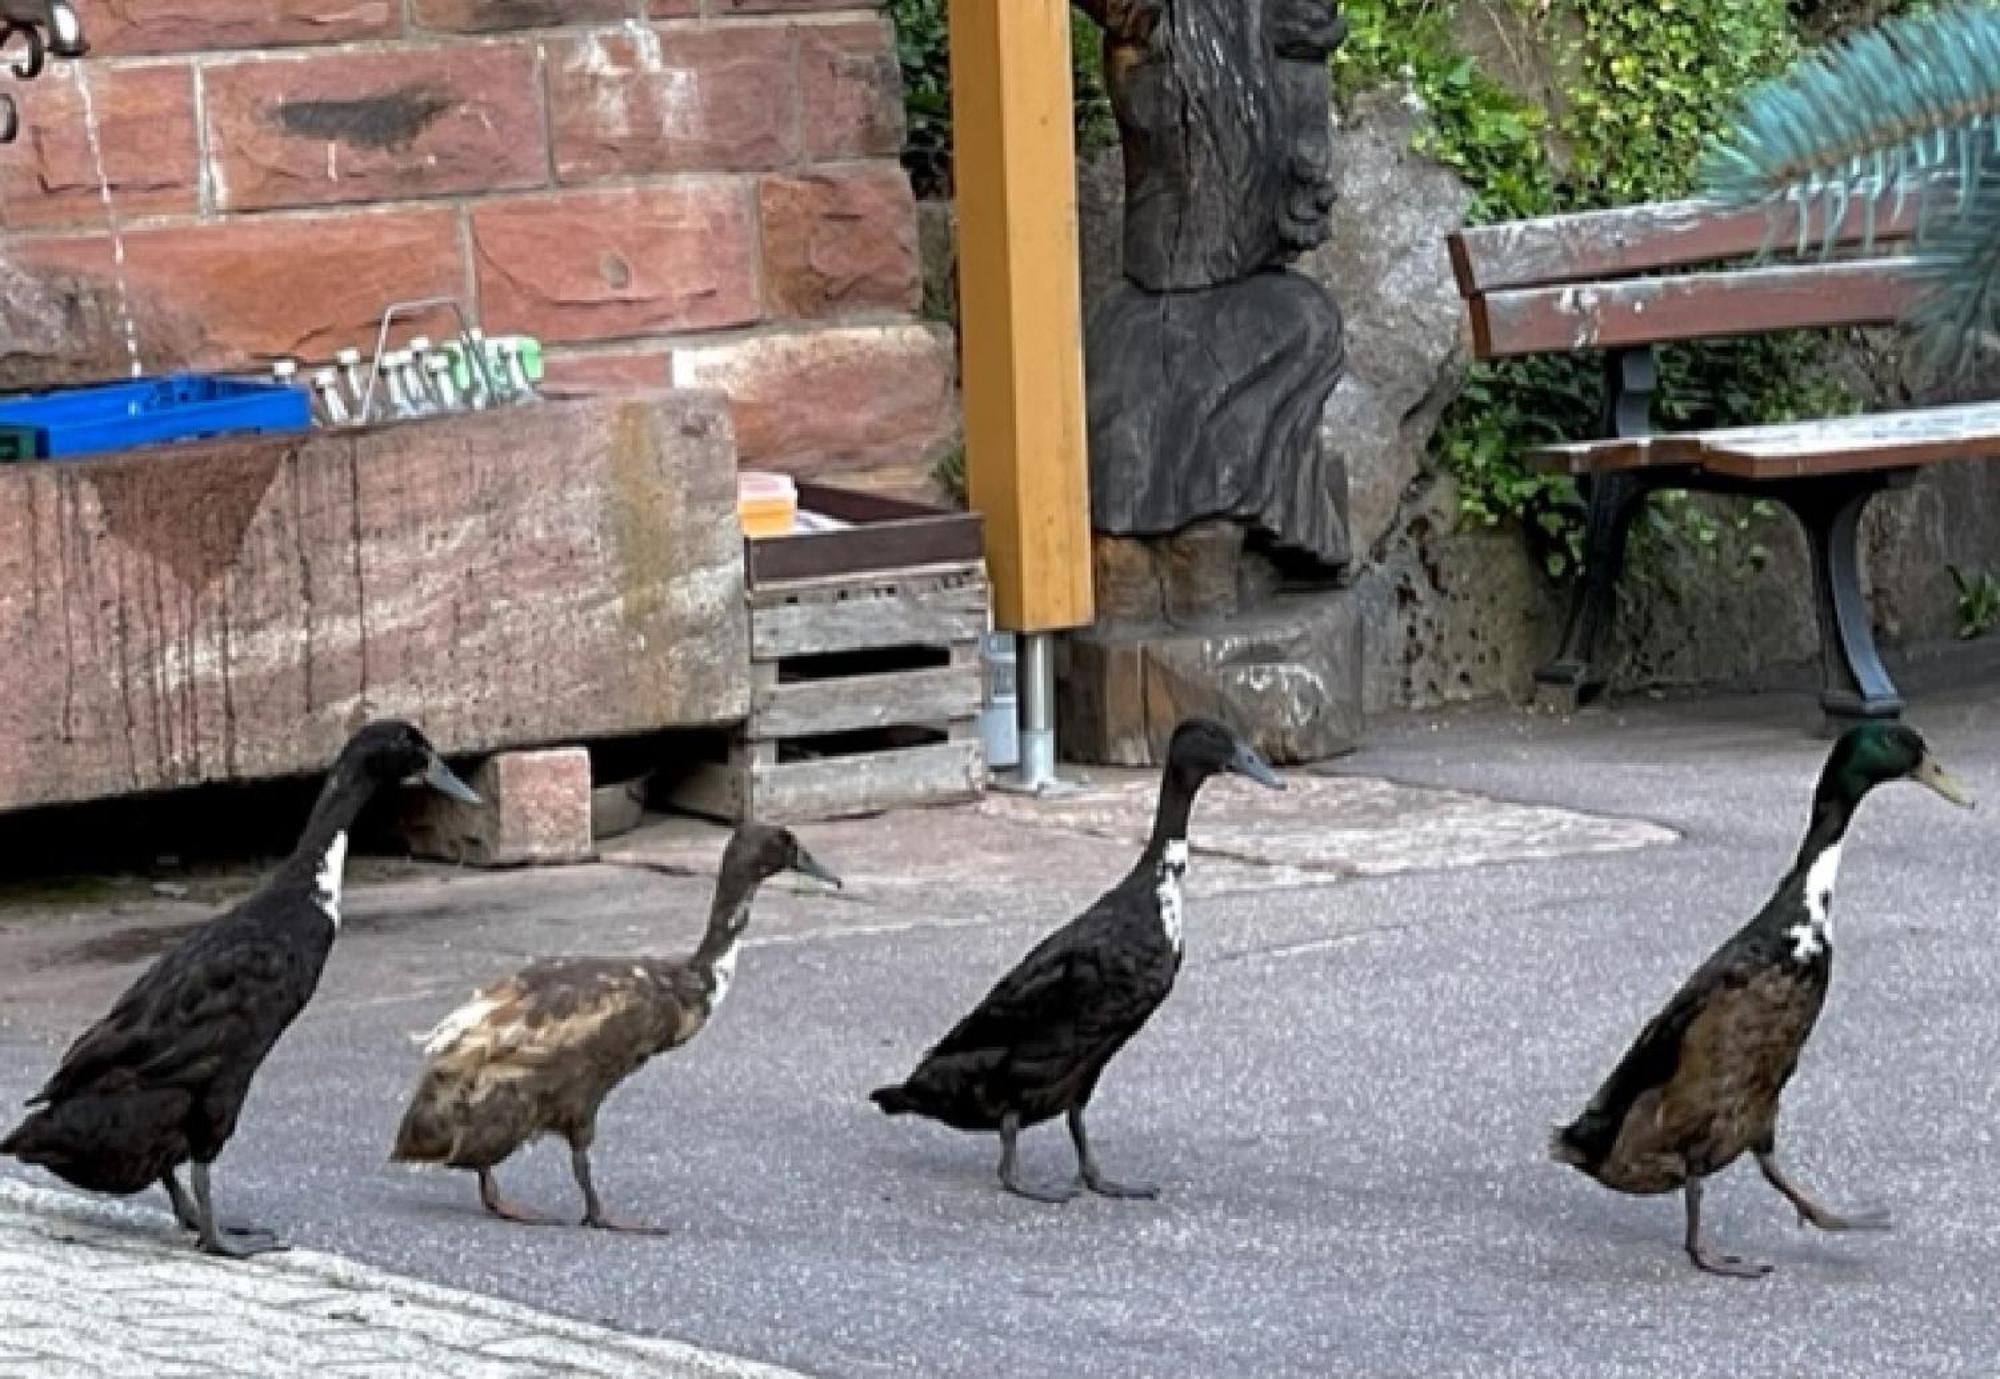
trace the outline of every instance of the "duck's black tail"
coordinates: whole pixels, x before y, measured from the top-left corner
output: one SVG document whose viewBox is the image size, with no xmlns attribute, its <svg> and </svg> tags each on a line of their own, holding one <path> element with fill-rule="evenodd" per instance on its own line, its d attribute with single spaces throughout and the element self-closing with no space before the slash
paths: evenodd
<svg viewBox="0 0 2000 1379">
<path fill-rule="evenodd" d="M 46 1163 L 50 1156 L 66 1152 L 71 1148 L 70 1137 L 52 1109 L 44 1108 L 33 1112 L 0 1141 L 0 1153 L 27 1163 Z"/>
<path fill-rule="evenodd" d="M 1569 1124 L 1552 1129 L 1548 1145 L 1549 1156 L 1557 1162 L 1575 1166 L 1589 1176 L 1596 1177 L 1615 1148 L 1621 1122 L 1607 1115 L 1594 1104 Z"/>
<path fill-rule="evenodd" d="M 122 1194 L 139 1191 L 157 1181 L 161 1173 L 189 1155 L 183 1126 L 190 1102 L 186 1092 L 175 1090 L 83 1095 L 56 1102 L 33 1112 L 0 1143 L 0 1153 L 37 1165 L 86 1190 Z"/>
<path fill-rule="evenodd" d="M 421 1088 L 401 1121 L 390 1155 L 391 1162 L 410 1163 L 442 1163 L 449 1155 L 455 1135 L 455 1128 L 447 1115 L 425 1098 Z"/>
<path fill-rule="evenodd" d="M 893 1116 L 912 1113 L 918 1110 L 918 1104 L 904 1085 L 876 1088 L 870 1095 L 871 1100 L 886 1114 Z"/>
</svg>

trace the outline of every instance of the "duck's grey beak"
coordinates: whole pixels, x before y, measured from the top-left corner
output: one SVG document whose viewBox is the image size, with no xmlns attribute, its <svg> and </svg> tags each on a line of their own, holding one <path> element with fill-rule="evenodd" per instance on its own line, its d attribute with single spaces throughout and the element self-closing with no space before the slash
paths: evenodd
<svg viewBox="0 0 2000 1379">
<path fill-rule="evenodd" d="M 1966 808 L 1974 808 L 1976 801 L 1970 790 L 1941 766 L 1934 758 L 1926 754 L 1912 773 L 1912 779 L 1928 787 L 1953 804 Z"/>
<path fill-rule="evenodd" d="M 421 778 L 424 784 L 455 800 L 469 805 L 478 806 L 483 804 L 483 799 L 451 771 L 440 757 L 433 755 Z"/>
<path fill-rule="evenodd" d="M 843 884 L 838 876 L 803 849 L 798 848 L 792 866 L 793 870 L 825 882 L 836 888 L 842 888 Z"/>
<path fill-rule="evenodd" d="M 1229 769 L 1236 773 L 1241 774 L 1269 788 L 1282 791 L 1286 788 L 1284 782 L 1264 760 L 1246 744 L 1239 748 Z"/>
</svg>

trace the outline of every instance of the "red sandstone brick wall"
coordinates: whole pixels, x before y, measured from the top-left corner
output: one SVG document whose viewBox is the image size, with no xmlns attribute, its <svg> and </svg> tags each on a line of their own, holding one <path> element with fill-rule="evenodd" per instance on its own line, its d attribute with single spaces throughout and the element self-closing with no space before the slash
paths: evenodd
<svg viewBox="0 0 2000 1379">
<path fill-rule="evenodd" d="M 18 328 L 25 280 L 40 297 L 36 327 L 0 339 L 0 386 L 124 374 L 129 319 L 145 369 L 243 366 L 286 355 L 321 361 L 345 344 L 371 345 L 380 309 L 393 299 L 453 293 L 476 306 L 489 332 L 532 331 L 552 346 L 551 374 L 568 385 L 671 382 L 727 388 L 735 404 L 743 462 L 902 488 L 919 484 L 956 429 L 951 340 L 920 322 L 915 209 L 897 158 L 903 127 L 891 32 L 869 0 L 77 0 L 94 53 L 80 65 L 95 107 L 125 262 L 116 264 L 75 73 L 59 66 L 15 91 L 26 123 L 19 143 L 0 149 L 0 279 Z"/>
</svg>

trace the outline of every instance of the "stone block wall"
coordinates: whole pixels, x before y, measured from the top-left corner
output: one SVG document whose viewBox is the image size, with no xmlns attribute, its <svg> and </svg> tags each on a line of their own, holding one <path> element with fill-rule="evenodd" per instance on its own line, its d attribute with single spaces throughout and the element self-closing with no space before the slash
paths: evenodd
<svg viewBox="0 0 2000 1379">
<path fill-rule="evenodd" d="M 393 300 L 452 294 L 476 309 L 489 332 L 530 331 L 551 345 L 551 375 L 565 386 L 719 386 L 731 395 L 743 462 L 874 487 L 916 490 L 956 435 L 953 353 L 948 333 L 920 322 L 915 208 L 897 157 L 904 131 L 892 32 L 872 0 L 77 0 L 93 55 L 15 89 L 27 127 L 0 158 L 0 389 L 188 367 L 255 367 L 282 355 L 320 362 L 344 345 L 371 346 L 381 310 Z"/>
</svg>

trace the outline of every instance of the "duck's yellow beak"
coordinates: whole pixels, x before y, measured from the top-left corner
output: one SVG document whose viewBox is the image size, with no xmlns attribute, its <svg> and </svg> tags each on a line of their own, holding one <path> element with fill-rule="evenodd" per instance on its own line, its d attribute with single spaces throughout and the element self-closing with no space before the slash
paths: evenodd
<svg viewBox="0 0 2000 1379">
<path fill-rule="evenodd" d="M 1926 754 L 1912 774 L 1912 779 L 1928 787 L 1953 804 L 1967 808 L 1975 808 L 1975 799 L 1970 790 L 1947 771 L 1933 758 Z"/>
</svg>

